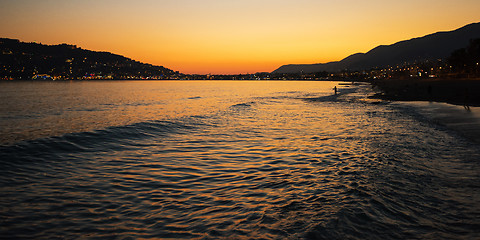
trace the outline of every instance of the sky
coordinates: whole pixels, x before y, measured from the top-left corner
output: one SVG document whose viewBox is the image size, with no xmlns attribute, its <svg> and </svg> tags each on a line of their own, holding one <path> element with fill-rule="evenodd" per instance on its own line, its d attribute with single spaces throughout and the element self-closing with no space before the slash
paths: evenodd
<svg viewBox="0 0 480 240">
<path fill-rule="evenodd" d="M 146 63 L 163 66 L 186 74 L 226 74 L 270 72 L 285 64 L 302 64 L 338 61 L 354 53 L 367 51 L 379 45 L 386 45 L 440 31 L 450 31 L 471 23 L 480 22 L 480 0 L 404 0 L 400 1 L 376 0 L 185 0 L 0 0 L 0 37 L 12 38 L 27 42 L 36 42 L 46 44 L 72 44 L 85 49 L 116 53 Z"/>
</svg>

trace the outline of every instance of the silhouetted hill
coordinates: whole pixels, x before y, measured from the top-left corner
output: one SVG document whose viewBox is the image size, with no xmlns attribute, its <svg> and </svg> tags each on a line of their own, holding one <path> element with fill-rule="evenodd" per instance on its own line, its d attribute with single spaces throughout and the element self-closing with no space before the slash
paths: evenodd
<svg viewBox="0 0 480 240">
<path fill-rule="evenodd" d="M 362 70 L 368 70 L 374 68 L 382 68 L 390 66 L 402 65 L 408 63 L 421 62 L 427 60 L 445 59 L 455 50 L 466 47 L 471 39 L 480 38 L 480 23 L 473 23 L 456 30 L 448 32 L 440 32 L 421 37 L 395 43 L 391 45 L 382 45 L 375 48 L 366 53 L 360 53 L 354 54 L 340 61 L 321 64 L 298 64 L 284 65 L 271 73 L 297 73 L 302 72 L 307 73 L 327 71 L 330 72 L 336 72 L 344 70 L 349 70 L 353 71 Z"/>
<path fill-rule="evenodd" d="M 14 39 L 0 38 L 0 78 L 29 79 L 38 74 L 46 74 L 66 79 L 91 78 L 108 78 L 119 79 L 149 77 L 165 77 L 175 74 L 172 70 L 159 66 L 141 63 L 122 56 L 106 52 L 96 52 L 79 48 L 74 45 L 61 44 L 59 45 L 46 45 L 34 43 L 25 43 Z"/>
</svg>

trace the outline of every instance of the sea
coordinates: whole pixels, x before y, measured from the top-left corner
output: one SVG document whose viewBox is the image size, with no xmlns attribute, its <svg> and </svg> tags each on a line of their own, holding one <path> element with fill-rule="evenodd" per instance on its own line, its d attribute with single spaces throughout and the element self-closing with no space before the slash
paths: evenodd
<svg viewBox="0 0 480 240">
<path fill-rule="evenodd" d="M 480 143 L 435 118 L 427 103 L 403 103 L 370 99 L 375 91 L 369 84 L 349 82 L 301 81 L 64 81 L 58 82 L 0 81 L 0 239 L 383 239 L 480 239 Z M 458 107 L 460 114 L 478 114 L 478 109 Z"/>
</svg>

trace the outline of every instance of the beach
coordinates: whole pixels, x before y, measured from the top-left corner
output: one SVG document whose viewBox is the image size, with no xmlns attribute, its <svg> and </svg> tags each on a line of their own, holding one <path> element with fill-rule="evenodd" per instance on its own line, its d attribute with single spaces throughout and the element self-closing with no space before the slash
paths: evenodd
<svg viewBox="0 0 480 240">
<path fill-rule="evenodd" d="M 402 105 L 408 107 L 413 107 L 418 114 L 428 120 L 434 123 L 447 128 L 456 132 L 460 135 L 479 144 L 480 142 L 480 107 L 467 107 L 452 104 L 437 102 L 419 101 L 411 102 L 408 101 L 404 102 L 397 102 L 394 104 Z"/>
<path fill-rule="evenodd" d="M 376 89 L 380 92 L 373 97 L 376 98 L 388 100 L 409 101 L 423 101 L 442 102 L 465 106 L 480 106 L 480 79 L 459 79 L 437 78 L 410 78 L 406 79 L 387 79 L 375 80 L 372 82 L 374 89 Z"/>
<path fill-rule="evenodd" d="M 390 101 L 401 106 L 413 108 L 421 116 L 435 123 L 457 132 L 461 135 L 477 143 L 480 143 L 480 79 L 436 79 L 428 78 L 426 79 L 412 78 L 410 79 L 389 79 L 377 80 L 372 83 L 372 88 L 378 92 L 370 98 Z"/>
</svg>

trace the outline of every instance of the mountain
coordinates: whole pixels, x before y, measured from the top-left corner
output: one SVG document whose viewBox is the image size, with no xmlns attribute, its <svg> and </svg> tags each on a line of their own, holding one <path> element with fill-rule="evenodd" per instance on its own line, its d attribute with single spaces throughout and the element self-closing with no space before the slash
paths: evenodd
<svg viewBox="0 0 480 240">
<path fill-rule="evenodd" d="M 156 66 L 139 62 L 122 56 L 106 52 L 98 52 L 82 49 L 74 45 L 61 44 L 59 45 L 46 45 L 35 43 L 27 43 L 14 39 L 0 38 L 0 79 L 30 79 L 37 75 L 47 75 L 64 79 L 80 79 L 84 78 L 113 79 L 141 78 L 150 77 L 163 78 L 174 75 L 174 71 L 161 66 Z"/>
<path fill-rule="evenodd" d="M 383 68 L 383 67 L 400 65 L 428 60 L 444 59 L 450 55 L 455 50 L 466 47 L 471 39 L 480 38 L 480 23 L 472 23 L 456 30 L 447 32 L 440 32 L 421 37 L 395 43 L 391 45 L 381 45 L 365 53 L 356 53 L 340 61 L 321 64 L 297 64 L 283 65 L 271 73 L 297 73 L 302 72 L 307 73 L 327 71 L 328 72 L 336 72 L 344 70 L 349 70 L 353 71 L 362 70 L 368 70 L 374 68 Z"/>
</svg>

